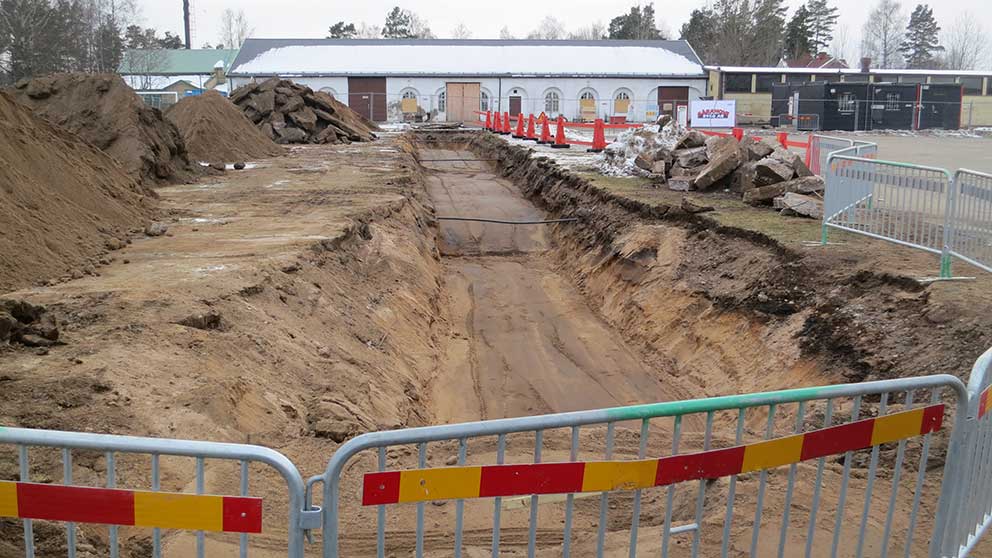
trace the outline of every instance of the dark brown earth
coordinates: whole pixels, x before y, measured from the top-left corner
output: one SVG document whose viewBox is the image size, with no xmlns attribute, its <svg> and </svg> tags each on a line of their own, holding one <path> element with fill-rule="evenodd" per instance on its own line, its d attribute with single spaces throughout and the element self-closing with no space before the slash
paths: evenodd
<svg viewBox="0 0 992 558">
<path fill-rule="evenodd" d="M 100 260 L 111 258 L 110 251 L 124 247 L 133 229 L 141 230 L 153 212 L 156 195 L 140 186 L 109 156 L 84 142 L 76 135 L 51 125 L 14 100 L 6 93 L 0 91 L 0 263 L 0 294 L 74 274 L 94 273 L 101 265 Z"/>
<path fill-rule="evenodd" d="M 30 80 L 22 80 L 9 90 L 16 99 L 50 122 L 77 134 L 84 140 L 115 158 L 134 180 L 151 185 L 166 182 L 180 182 L 188 180 L 199 172 L 189 161 L 185 144 L 176 126 L 166 119 L 159 110 L 145 105 L 138 95 L 117 74 L 57 74 Z"/>
<path fill-rule="evenodd" d="M 284 150 L 278 146 L 256 128 L 235 105 L 217 92 L 209 91 L 199 95 L 187 97 L 167 109 L 165 116 L 177 126 L 183 137 L 189 156 L 193 161 L 212 163 L 230 163 L 250 161 L 282 154 Z"/>
</svg>

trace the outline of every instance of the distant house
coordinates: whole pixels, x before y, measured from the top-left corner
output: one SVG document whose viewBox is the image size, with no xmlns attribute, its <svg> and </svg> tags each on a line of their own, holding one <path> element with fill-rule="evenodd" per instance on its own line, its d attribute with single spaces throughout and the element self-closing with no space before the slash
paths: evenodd
<svg viewBox="0 0 992 558">
<path fill-rule="evenodd" d="M 808 53 L 804 54 L 797 59 L 791 60 L 781 59 L 777 67 L 790 68 L 830 69 L 847 69 L 849 67 L 846 61 L 842 59 L 834 57 L 826 53 L 822 52 L 814 56 Z"/>
<path fill-rule="evenodd" d="M 119 69 L 119 73 L 128 85 L 141 94 L 150 105 L 158 107 L 176 102 L 178 98 L 205 90 L 216 90 L 226 93 L 228 89 L 227 73 L 238 53 L 238 49 L 154 49 L 131 49 L 126 51 Z"/>
</svg>

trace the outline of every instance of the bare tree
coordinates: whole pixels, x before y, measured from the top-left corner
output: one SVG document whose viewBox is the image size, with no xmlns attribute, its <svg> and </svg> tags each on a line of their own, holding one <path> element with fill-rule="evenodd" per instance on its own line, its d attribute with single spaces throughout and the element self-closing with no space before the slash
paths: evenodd
<svg viewBox="0 0 992 558">
<path fill-rule="evenodd" d="M 580 28 L 568 35 L 568 39 L 579 40 L 599 40 L 603 39 L 607 36 L 608 32 L 606 25 L 601 22 L 596 22 L 588 26 Z"/>
<path fill-rule="evenodd" d="M 244 10 L 240 9 L 236 12 L 229 8 L 223 11 L 221 18 L 221 39 L 226 48 L 233 49 L 238 49 L 242 47 L 244 42 L 253 33 L 254 29 L 249 27 L 248 21 L 245 16 Z"/>
<path fill-rule="evenodd" d="M 964 11 L 943 34 L 942 41 L 945 47 L 944 64 L 948 70 L 973 70 L 987 64 L 990 52 L 988 35 L 986 30 L 975 15 Z"/>
<path fill-rule="evenodd" d="M 500 40 L 511 40 L 515 39 L 514 35 L 512 34 L 507 26 L 501 28 L 499 35 Z"/>
<path fill-rule="evenodd" d="M 470 39 L 473 35 L 470 29 L 463 23 L 459 23 L 452 31 L 451 35 L 453 39 Z"/>
<path fill-rule="evenodd" d="M 378 39 L 382 38 L 382 26 L 370 25 L 365 22 L 361 22 L 358 26 L 354 37 L 362 39 Z"/>
<path fill-rule="evenodd" d="M 849 27 L 845 25 L 839 25 L 834 32 L 834 37 L 831 46 L 831 53 L 834 58 L 850 62 L 851 46 L 850 44 L 851 40 Z"/>
<path fill-rule="evenodd" d="M 410 21 L 409 28 L 412 35 L 418 39 L 435 39 L 436 37 L 432 32 L 427 22 L 416 13 L 410 12 Z"/>
<path fill-rule="evenodd" d="M 902 65 L 903 60 L 899 50 L 902 42 L 907 19 L 899 2 L 892 0 L 880 0 L 862 28 L 862 55 L 873 59 L 880 68 L 895 68 Z"/>
<path fill-rule="evenodd" d="M 528 34 L 527 39 L 553 40 L 558 40 L 566 38 L 566 31 L 562 22 L 553 16 L 549 15 L 542 20 L 537 29 Z"/>
</svg>

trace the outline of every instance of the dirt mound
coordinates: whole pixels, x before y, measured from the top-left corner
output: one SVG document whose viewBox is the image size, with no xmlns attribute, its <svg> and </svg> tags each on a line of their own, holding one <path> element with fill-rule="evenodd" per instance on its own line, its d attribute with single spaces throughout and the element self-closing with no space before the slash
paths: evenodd
<svg viewBox="0 0 992 558">
<path fill-rule="evenodd" d="M 183 137 L 190 158 L 196 161 L 207 162 L 236 162 L 281 155 L 284 151 L 255 127 L 236 106 L 217 92 L 210 91 L 201 95 L 188 97 L 166 110 L 166 117 L 178 127 Z"/>
<path fill-rule="evenodd" d="M 152 194 L 133 181 L 113 159 L 71 134 L 46 122 L 0 91 L 0 262 L 0 292 L 5 292 L 68 273 L 81 273 L 80 269 L 91 271 L 94 264 L 108 250 L 124 246 L 129 229 L 142 226 L 150 211 Z"/>
<path fill-rule="evenodd" d="M 276 78 L 271 78 L 263 82 L 247 84 L 234 91 L 230 98 L 258 128 L 264 135 L 281 144 L 331 144 L 372 141 L 376 137 L 373 132 L 377 127 L 325 92 L 314 92 L 311 88 Z"/>
<path fill-rule="evenodd" d="M 134 179 L 140 182 L 159 181 L 181 182 L 190 178 L 196 170 L 190 164 L 182 137 L 175 125 L 164 117 L 160 111 L 147 106 L 119 76 L 110 74 L 58 74 L 40 78 L 18 82 L 12 91 L 20 101 L 51 122 L 75 132 L 85 140 L 115 158 Z"/>
</svg>

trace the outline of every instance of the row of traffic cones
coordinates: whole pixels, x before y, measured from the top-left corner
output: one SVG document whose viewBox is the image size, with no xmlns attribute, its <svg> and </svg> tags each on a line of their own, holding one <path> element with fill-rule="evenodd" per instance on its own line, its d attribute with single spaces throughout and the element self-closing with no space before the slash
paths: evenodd
<svg viewBox="0 0 992 558">
<path fill-rule="evenodd" d="M 550 130 L 550 123 L 547 117 L 543 115 L 540 120 L 541 131 L 540 136 L 536 136 L 536 126 L 537 122 L 533 114 L 529 114 L 525 127 L 523 114 L 518 114 L 516 118 L 516 130 L 511 129 L 509 112 L 497 113 L 487 111 L 485 125 L 486 130 L 520 139 L 535 141 L 539 144 L 545 144 L 555 148 L 570 148 L 565 136 L 565 120 L 563 116 L 558 116 L 555 136 L 552 142 Z M 594 127 L 594 135 L 592 145 L 588 152 L 601 152 L 606 148 L 605 133 L 605 126 L 602 119 L 596 119 Z"/>
</svg>

